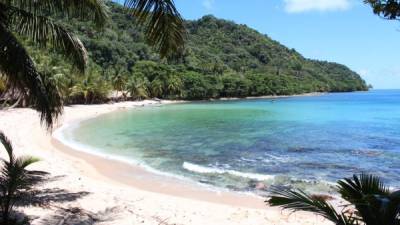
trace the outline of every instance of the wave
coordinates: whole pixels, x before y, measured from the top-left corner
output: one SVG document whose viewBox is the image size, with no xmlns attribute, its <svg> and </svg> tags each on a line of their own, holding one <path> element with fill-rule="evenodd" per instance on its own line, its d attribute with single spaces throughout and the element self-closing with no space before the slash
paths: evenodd
<svg viewBox="0 0 400 225">
<path fill-rule="evenodd" d="M 185 169 L 196 173 L 207 174 L 227 174 L 239 177 L 242 177 L 260 181 L 271 180 L 275 178 L 275 176 L 271 175 L 265 175 L 261 174 L 249 173 L 241 172 L 233 170 L 227 170 L 215 168 L 207 167 L 202 166 L 194 164 L 188 162 L 184 162 L 182 166 Z"/>
<path fill-rule="evenodd" d="M 69 147 L 76 151 L 90 154 L 106 159 L 113 160 L 128 164 L 134 166 L 138 166 L 143 169 L 147 171 L 156 175 L 162 175 L 160 176 L 170 177 L 185 181 L 189 181 L 191 180 L 183 176 L 179 175 L 158 170 L 138 160 L 132 158 L 121 156 L 115 154 L 104 152 L 104 150 L 87 145 L 74 140 L 70 135 L 80 126 L 81 120 L 73 124 L 65 124 L 53 132 L 53 138 L 54 138 L 64 145 Z"/>
</svg>

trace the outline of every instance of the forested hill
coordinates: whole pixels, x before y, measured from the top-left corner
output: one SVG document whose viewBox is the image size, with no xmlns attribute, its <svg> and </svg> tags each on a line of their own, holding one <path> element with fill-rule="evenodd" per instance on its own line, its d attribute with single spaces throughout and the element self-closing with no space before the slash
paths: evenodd
<svg viewBox="0 0 400 225">
<path fill-rule="evenodd" d="M 343 65 L 327 62 L 306 59 L 293 49 L 289 49 L 266 36 L 244 25 L 239 25 L 229 21 L 218 19 L 212 16 L 207 16 L 195 21 L 185 21 L 189 33 L 185 51 L 181 59 L 172 61 L 160 60 L 157 54 L 145 43 L 143 32 L 133 24 L 131 17 L 127 15 L 122 7 L 114 3 L 110 3 L 111 18 L 110 23 L 103 31 L 98 31 L 89 22 L 75 21 L 61 21 L 70 29 L 78 33 L 90 53 L 90 57 L 93 62 L 89 69 L 90 79 L 85 80 L 86 84 L 90 81 L 94 83 L 101 81 L 104 87 L 111 86 L 118 90 L 130 92 L 133 97 L 141 98 L 148 97 L 198 99 L 225 97 L 234 97 L 296 94 L 310 92 L 334 92 L 367 90 L 367 86 L 360 76 Z M 81 81 L 70 78 L 70 86 L 78 86 Z M 77 92 L 77 88 L 69 87 Z"/>
</svg>

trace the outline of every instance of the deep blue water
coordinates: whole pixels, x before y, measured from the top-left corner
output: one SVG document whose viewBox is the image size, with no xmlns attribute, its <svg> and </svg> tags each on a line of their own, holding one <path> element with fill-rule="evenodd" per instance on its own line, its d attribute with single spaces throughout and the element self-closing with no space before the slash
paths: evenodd
<svg viewBox="0 0 400 225">
<path fill-rule="evenodd" d="M 400 186 L 400 91 L 394 90 L 347 93 L 337 93 L 311 97 L 299 97 L 276 99 L 204 102 L 170 105 L 158 107 L 146 107 L 125 112 L 116 112 L 83 122 L 77 127 L 64 132 L 65 138 L 97 149 L 102 152 L 117 155 L 143 163 L 157 170 L 186 177 L 202 183 L 242 191 L 251 191 L 261 182 L 267 185 L 287 185 L 321 191 L 329 191 L 325 182 L 332 182 L 355 173 L 368 172 L 381 176 L 390 186 Z"/>
</svg>

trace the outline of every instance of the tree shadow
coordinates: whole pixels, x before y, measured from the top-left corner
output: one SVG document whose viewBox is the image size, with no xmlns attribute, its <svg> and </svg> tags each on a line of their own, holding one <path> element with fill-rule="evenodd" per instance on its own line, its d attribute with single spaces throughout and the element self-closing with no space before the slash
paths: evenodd
<svg viewBox="0 0 400 225">
<path fill-rule="evenodd" d="M 29 224 L 29 221 L 35 221 L 35 224 L 46 225 L 85 225 L 104 224 L 117 218 L 120 214 L 121 210 L 117 207 L 111 208 L 98 212 L 93 212 L 77 207 L 71 207 L 65 208 L 57 206 L 57 203 L 64 203 L 73 202 L 90 194 L 90 192 L 81 191 L 79 192 L 71 192 L 65 189 L 59 188 L 41 188 L 42 185 L 46 183 L 56 181 L 64 178 L 66 176 L 51 176 L 50 173 L 39 171 L 29 171 L 30 183 L 31 181 L 33 189 L 25 190 L 20 194 L 20 199 L 17 203 L 16 206 L 26 207 L 31 206 L 46 208 L 57 209 L 55 211 L 48 215 L 39 218 L 26 215 L 22 212 L 18 211 L 13 212 L 14 216 L 19 222 L 14 223 L 20 225 Z"/>
<path fill-rule="evenodd" d="M 53 224 L 62 225 L 91 225 L 98 224 L 111 221 L 117 218 L 119 213 L 119 209 L 117 207 L 111 208 L 106 209 L 106 210 L 94 213 L 89 211 L 87 211 L 81 208 L 76 207 L 74 208 L 61 208 L 57 210 L 51 215 L 46 216 L 38 221 L 38 224 L 45 225 L 55 225 Z"/>
<path fill-rule="evenodd" d="M 29 173 L 31 178 L 30 183 L 34 184 L 32 189 L 24 191 L 21 195 L 20 201 L 17 202 L 17 206 L 30 206 L 49 207 L 55 203 L 60 203 L 71 202 L 86 196 L 90 194 L 90 192 L 80 191 L 82 192 L 69 192 L 68 190 L 59 188 L 38 188 L 37 186 L 44 183 L 49 182 L 55 181 L 61 179 L 66 176 L 52 176 L 48 173 L 40 171 L 30 171 Z"/>
<path fill-rule="evenodd" d="M 86 196 L 90 194 L 91 193 L 83 191 L 79 192 L 70 192 L 64 189 L 56 188 L 46 188 L 48 189 L 34 190 L 26 193 L 26 197 L 24 197 L 22 201 L 20 201 L 18 205 L 21 206 L 28 206 L 49 207 L 55 203 L 59 203 L 72 202 L 76 200 Z"/>
</svg>

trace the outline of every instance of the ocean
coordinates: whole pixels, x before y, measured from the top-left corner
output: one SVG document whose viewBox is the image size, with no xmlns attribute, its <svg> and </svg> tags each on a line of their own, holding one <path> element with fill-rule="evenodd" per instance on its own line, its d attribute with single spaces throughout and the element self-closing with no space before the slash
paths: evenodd
<svg viewBox="0 0 400 225">
<path fill-rule="evenodd" d="M 376 90 L 368 92 L 334 93 L 317 96 L 225 101 L 208 101 L 137 108 L 132 110 L 115 112 L 84 121 L 75 126 L 63 130 L 62 134 L 64 139 L 81 147 L 144 165 L 152 170 L 190 179 L 194 181 L 211 187 L 262 194 L 272 185 L 301 188 L 311 192 L 333 192 L 332 185 L 339 179 L 360 173 L 372 173 L 381 177 L 390 186 L 400 186 L 400 90 Z"/>
</svg>

